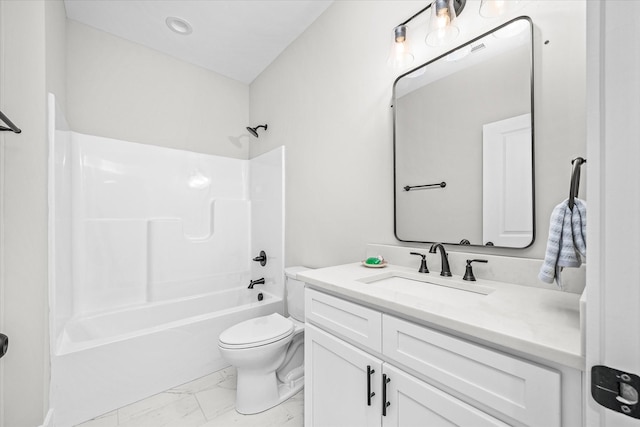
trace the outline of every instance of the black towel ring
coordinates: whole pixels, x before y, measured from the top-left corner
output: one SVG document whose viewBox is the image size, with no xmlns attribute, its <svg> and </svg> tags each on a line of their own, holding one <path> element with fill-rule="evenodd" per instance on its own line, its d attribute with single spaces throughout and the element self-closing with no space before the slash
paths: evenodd
<svg viewBox="0 0 640 427">
<path fill-rule="evenodd" d="M 581 157 L 577 157 L 571 161 L 572 166 L 573 164 L 570 186 L 570 191 L 568 204 L 570 209 L 572 210 L 575 204 L 574 200 L 578 195 L 580 180 L 580 176 L 581 168 L 582 164 L 586 163 L 586 159 Z"/>
</svg>

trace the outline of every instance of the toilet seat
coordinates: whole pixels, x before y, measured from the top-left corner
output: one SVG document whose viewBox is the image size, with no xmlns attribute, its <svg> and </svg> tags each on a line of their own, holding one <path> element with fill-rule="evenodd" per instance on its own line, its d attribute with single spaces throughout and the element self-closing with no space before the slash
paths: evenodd
<svg viewBox="0 0 640 427">
<path fill-rule="evenodd" d="M 293 334 L 295 327 L 293 322 L 277 313 L 269 315 L 253 318 L 239 323 L 227 329 L 220 334 L 219 339 L 219 346 L 230 349 L 239 349 L 257 347 L 262 346 L 287 338 Z"/>
</svg>

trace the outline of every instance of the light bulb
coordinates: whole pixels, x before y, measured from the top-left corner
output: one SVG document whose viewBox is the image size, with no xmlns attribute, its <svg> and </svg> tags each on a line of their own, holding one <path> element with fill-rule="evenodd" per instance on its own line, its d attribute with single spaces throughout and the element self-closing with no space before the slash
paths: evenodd
<svg viewBox="0 0 640 427">
<path fill-rule="evenodd" d="M 481 16 L 488 18 L 498 17 L 506 14 L 515 10 L 519 6 L 520 0 L 482 0 L 481 3 L 479 12 Z"/>
<path fill-rule="evenodd" d="M 440 46 L 448 43 L 455 39 L 459 34 L 459 30 L 454 24 L 456 17 L 456 13 L 453 6 L 453 0 L 435 0 L 431 7 L 431 15 L 429 31 L 425 40 L 428 45 L 435 46 Z"/>
<path fill-rule="evenodd" d="M 413 62 L 414 57 L 409 48 L 406 35 L 407 33 L 407 25 L 400 25 L 394 29 L 394 37 L 388 61 L 389 65 L 395 68 L 404 68 Z"/>
<path fill-rule="evenodd" d="M 441 29 L 445 27 L 450 24 L 451 20 L 447 9 L 443 8 L 437 12 L 436 18 L 436 22 L 437 28 Z"/>
</svg>

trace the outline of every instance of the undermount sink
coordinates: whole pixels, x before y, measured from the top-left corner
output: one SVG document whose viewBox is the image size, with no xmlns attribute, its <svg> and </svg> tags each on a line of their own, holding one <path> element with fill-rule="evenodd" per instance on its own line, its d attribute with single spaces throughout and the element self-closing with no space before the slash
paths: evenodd
<svg viewBox="0 0 640 427">
<path fill-rule="evenodd" d="M 473 282 L 462 282 L 458 279 L 454 278 L 442 278 L 431 276 L 421 273 L 414 273 L 392 270 L 378 274 L 358 279 L 359 282 L 379 286 L 401 292 L 413 294 L 420 293 L 421 295 L 431 293 L 445 294 L 447 293 L 458 296 L 462 294 L 475 294 L 478 296 L 486 296 L 495 290 L 489 287 L 477 284 Z"/>
</svg>

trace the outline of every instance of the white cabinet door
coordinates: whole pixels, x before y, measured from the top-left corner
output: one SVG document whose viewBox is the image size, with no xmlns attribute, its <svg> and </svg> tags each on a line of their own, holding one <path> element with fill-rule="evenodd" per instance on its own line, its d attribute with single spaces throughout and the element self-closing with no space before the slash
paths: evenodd
<svg viewBox="0 0 640 427">
<path fill-rule="evenodd" d="M 307 323 L 305 330 L 305 425 L 316 427 L 364 427 L 381 425 L 381 410 L 382 406 L 381 383 L 382 361 L 331 335 Z M 368 404 L 367 393 L 375 393 Z M 368 374 L 368 367 L 375 372 Z M 368 376 L 370 385 L 368 391 Z"/>
<path fill-rule="evenodd" d="M 386 386 L 386 397 L 388 404 L 383 421 L 383 427 L 412 427 L 435 426 L 439 427 L 470 426 L 478 427 L 493 426 L 505 427 L 508 425 L 501 421 L 411 376 L 388 364 L 384 364 L 383 372 L 389 380 Z"/>
</svg>

